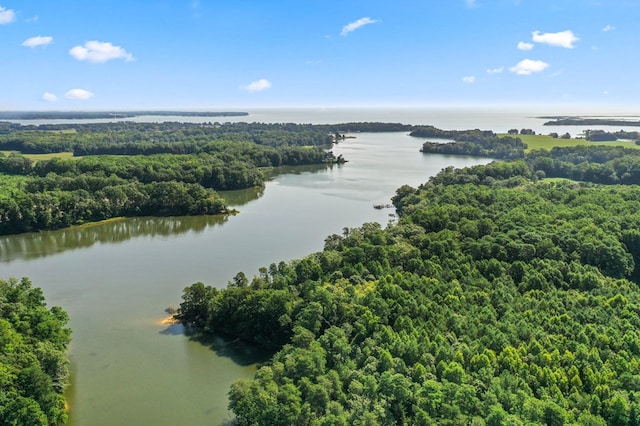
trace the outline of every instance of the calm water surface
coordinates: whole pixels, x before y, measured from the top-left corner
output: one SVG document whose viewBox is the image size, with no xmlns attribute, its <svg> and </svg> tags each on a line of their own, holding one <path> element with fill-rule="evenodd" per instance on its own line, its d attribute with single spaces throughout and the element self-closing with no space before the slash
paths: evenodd
<svg viewBox="0 0 640 426">
<path fill-rule="evenodd" d="M 401 133 L 373 134 L 362 133 L 337 145 L 333 152 L 343 155 L 350 162 L 340 166 L 297 169 L 275 177 L 262 188 L 225 194 L 241 213 L 232 217 L 135 218 L 81 228 L 0 238 L 0 277 L 29 276 L 35 285 L 42 287 L 49 304 L 62 306 L 70 315 L 74 338 L 69 350 L 73 372 L 69 393 L 71 425 L 216 425 L 232 418 L 227 406 L 227 392 L 232 381 L 254 375 L 256 362 L 267 359 L 269 354 L 257 347 L 217 336 L 206 339 L 186 335 L 181 327 L 162 324 L 166 307 L 179 304 L 183 287 L 199 281 L 222 288 L 239 270 L 251 277 L 261 267 L 282 260 L 291 260 L 322 249 L 325 236 L 375 220 L 384 225 L 391 219 L 392 209 L 375 210 L 373 204 L 386 203 L 401 184 L 418 185 L 448 165 L 459 167 L 488 162 L 484 159 L 420 154 L 421 141 Z"/>
</svg>

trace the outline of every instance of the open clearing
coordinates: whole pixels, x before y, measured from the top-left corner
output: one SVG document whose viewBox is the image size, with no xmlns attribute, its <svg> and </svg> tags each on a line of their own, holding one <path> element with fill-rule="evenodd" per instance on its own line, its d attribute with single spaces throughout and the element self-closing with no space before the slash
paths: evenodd
<svg viewBox="0 0 640 426">
<path fill-rule="evenodd" d="M 81 158 L 79 157 L 74 157 L 72 152 L 62 152 L 60 153 L 34 154 L 20 154 L 25 157 L 30 159 L 35 162 L 42 160 L 48 160 L 54 158 Z M 0 151 L 3 154 L 7 156 L 11 154 L 11 153 L 16 151 Z"/>
<path fill-rule="evenodd" d="M 568 139 L 554 138 L 547 135 L 516 135 L 500 134 L 500 136 L 510 136 L 520 138 L 528 147 L 526 153 L 536 149 L 541 149 L 550 150 L 554 147 L 568 147 L 582 145 L 588 145 L 593 146 L 597 145 L 618 146 L 626 147 L 627 148 L 640 149 L 640 145 L 636 145 L 634 141 L 624 141 L 624 140 L 600 142 L 591 142 L 584 139 L 578 139 L 574 138 Z"/>
</svg>

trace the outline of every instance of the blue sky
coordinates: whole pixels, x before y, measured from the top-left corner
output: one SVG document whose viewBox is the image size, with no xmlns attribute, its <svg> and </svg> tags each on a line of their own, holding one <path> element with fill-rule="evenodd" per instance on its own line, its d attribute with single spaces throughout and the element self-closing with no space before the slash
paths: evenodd
<svg viewBox="0 0 640 426">
<path fill-rule="evenodd" d="M 107 1 L 0 0 L 0 110 L 54 109 L 129 109 L 133 108 L 186 109 L 312 106 L 413 106 L 497 104 L 640 106 L 640 86 L 637 82 L 640 0 L 298 0 L 149 0 Z"/>
</svg>

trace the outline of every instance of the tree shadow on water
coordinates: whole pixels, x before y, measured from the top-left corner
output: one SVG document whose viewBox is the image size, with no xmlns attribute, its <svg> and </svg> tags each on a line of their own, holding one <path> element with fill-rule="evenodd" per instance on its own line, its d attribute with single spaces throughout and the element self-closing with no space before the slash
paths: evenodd
<svg viewBox="0 0 640 426">
<path fill-rule="evenodd" d="M 217 332 L 213 333 L 205 333 L 183 325 L 179 323 L 175 323 L 167 326 L 160 334 L 167 335 L 184 335 L 190 340 L 207 347 L 216 353 L 218 356 L 230 358 L 233 362 L 241 366 L 247 366 L 260 363 L 265 363 L 274 355 L 277 350 L 270 348 L 232 336 Z"/>
</svg>

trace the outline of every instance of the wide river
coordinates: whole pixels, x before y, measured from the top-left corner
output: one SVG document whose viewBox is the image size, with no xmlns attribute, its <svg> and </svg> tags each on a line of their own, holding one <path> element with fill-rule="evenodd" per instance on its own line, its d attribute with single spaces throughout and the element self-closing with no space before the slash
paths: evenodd
<svg viewBox="0 0 640 426">
<path fill-rule="evenodd" d="M 298 258 L 322 249 L 325 236 L 372 221 L 386 225 L 393 217 L 393 209 L 374 210 L 373 204 L 386 204 L 399 186 L 406 184 L 417 186 L 446 166 L 462 167 L 489 161 L 485 159 L 420 154 L 422 140 L 400 133 L 361 133 L 336 145 L 333 153 L 343 155 L 349 162 L 341 166 L 294 169 L 277 175 L 262 188 L 224 194 L 241 213 L 229 218 L 212 217 L 136 218 L 80 228 L 0 238 L 0 276 L 4 278 L 28 276 L 36 286 L 42 287 L 49 305 L 59 305 L 69 313 L 73 340 L 69 350 L 72 366 L 72 384 L 68 390 L 71 425 L 215 425 L 230 420 L 232 415 L 227 408 L 227 392 L 232 381 L 254 375 L 257 363 L 269 356 L 259 348 L 219 337 L 200 339 L 186 335 L 181 327 L 163 324 L 166 307 L 179 305 L 184 287 L 198 281 L 222 288 L 239 270 L 251 277 L 269 263 Z"/>
</svg>

